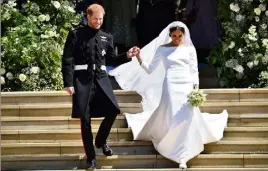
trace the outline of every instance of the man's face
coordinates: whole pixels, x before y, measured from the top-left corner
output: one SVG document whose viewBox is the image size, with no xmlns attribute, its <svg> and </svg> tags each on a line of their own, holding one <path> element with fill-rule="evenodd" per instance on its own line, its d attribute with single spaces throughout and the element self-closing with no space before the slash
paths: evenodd
<svg viewBox="0 0 268 171">
<path fill-rule="evenodd" d="M 103 24 L 103 20 L 104 14 L 102 12 L 98 11 L 94 11 L 92 15 L 91 16 L 88 14 L 87 13 L 88 22 L 89 26 L 95 29 L 100 29 L 101 25 Z"/>
</svg>

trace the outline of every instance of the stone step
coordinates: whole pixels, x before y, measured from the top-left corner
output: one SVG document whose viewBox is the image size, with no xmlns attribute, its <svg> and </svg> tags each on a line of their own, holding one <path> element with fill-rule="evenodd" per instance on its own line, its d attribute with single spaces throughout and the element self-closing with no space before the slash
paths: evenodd
<svg viewBox="0 0 268 171">
<path fill-rule="evenodd" d="M 58 117 L 2 117 L 1 120 L 1 129 L 4 130 L 32 130 L 37 128 L 40 129 L 50 130 L 61 129 L 75 129 L 80 128 L 80 119 L 76 119 L 66 116 L 60 116 Z M 125 128 L 127 127 L 127 123 L 124 115 L 118 115 L 113 126 L 113 128 Z M 103 119 L 104 118 L 92 118 L 91 121 L 92 128 L 98 128 Z M 267 120 L 267 124 L 268 126 L 268 122 Z"/>
<path fill-rule="evenodd" d="M 268 168 L 187 168 L 187 171 L 268 171 Z M 103 169 L 96 169 L 93 171 L 183 171 L 183 169 L 177 168 L 167 168 L 155 169 L 157 168 L 151 169 L 112 169 L 112 167 L 107 166 L 106 168 L 105 166 L 101 168 Z M 73 170 L 41 170 L 44 171 L 73 171 L 74 169 Z M 83 169 L 76 169 L 74 170 L 79 171 L 86 171 Z M 39 170 L 30 170 L 33 171 L 41 171 Z M 21 170 L 24 171 L 28 171 L 26 170 Z M 3 171 L 5 171 L 4 169 Z"/>
<path fill-rule="evenodd" d="M 4 156 L 6 155 L 21 156 L 42 155 L 47 156 L 54 155 L 58 156 L 73 155 L 84 155 L 84 149 L 82 141 L 61 141 L 63 142 L 39 143 L 31 143 L 33 142 L 25 143 L 1 143 L 1 155 Z M 250 154 L 248 153 L 257 154 L 268 154 L 268 140 L 249 140 L 251 141 L 244 140 L 238 141 L 226 140 L 222 140 L 215 143 L 206 144 L 204 150 L 201 154 Z M 147 155 L 158 154 L 155 150 L 151 142 L 141 141 L 122 141 L 118 142 L 109 142 L 109 144 L 113 150 L 115 155 Z M 96 149 L 97 155 L 102 155 L 102 151 L 100 149 Z"/>
<path fill-rule="evenodd" d="M 42 91 L 38 92 L 1 92 L 1 104 L 10 104 L 31 103 L 71 103 L 72 98 L 64 91 Z M 208 94 L 207 99 L 209 101 L 263 101 L 267 101 L 268 97 L 268 89 L 204 89 L 204 92 Z M 141 102 L 141 97 L 136 92 L 132 91 L 119 90 L 115 90 L 114 92 L 116 96 L 117 101 L 120 103 L 137 103 Z"/>
<path fill-rule="evenodd" d="M 15 116 L 25 117 L 58 116 L 71 116 L 71 110 L 72 106 L 70 103 L 66 104 L 48 104 L 27 104 L 7 105 L 5 104 L 1 105 L 1 116 Z M 207 102 L 200 108 L 202 112 L 215 113 L 219 113 L 223 111 L 223 109 L 227 109 L 229 114 L 257 114 L 255 113 L 267 114 L 268 108 L 268 102 Z M 132 114 L 138 113 L 142 111 L 141 104 L 139 103 L 119 103 L 120 108 L 123 113 L 134 113 Z"/>
<path fill-rule="evenodd" d="M 33 155 L 31 156 L 1 156 L 1 163 L 2 169 L 24 170 L 45 169 L 81 169 L 85 168 L 85 159 L 80 156 L 53 156 Z M 268 154 L 201 154 L 191 160 L 187 163 L 189 168 L 268 168 Z M 160 168 L 178 168 L 178 164 L 169 160 L 165 158 L 160 155 L 114 155 L 109 157 L 103 156 L 97 156 L 97 168 L 113 166 L 111 167 L 115 169 L 145 168 L 149 169 Z"/>
<path fill-rule="evenodd" d="M 80 129 L 64 129 L 60 130 L 1 130 L 1 138 L 2 142 L 47 142 L 64 141 L 77 140 L 81 140 L 81 133 Z M 229 127 L 225 129 L 224 134 L 223 140 L 268 140 L 268 127 Z M 130 128 L 112 128 L 109 136 L 107 141 L 132 141 L 133 137 L 132 132 Z M 94 137 L 96 136 L 98 129 L 92 129 Z"/>
<path fill-rule="evenodd" d="M 187 171 L 268 171 L 268 168 L 187 168 Z M 170 168 L 152 169 L 112 169 L 113 168 L 108 166 L 106 168 L 104 165 L 103 169 L 96 169 L 93 171 L 183 171 L 183 169 L 177 168 Z M 72 170 L 41 170 L 44 171 L 74 171 Z M 74 169 L 77 171 L 86 171 L 83 169 Z M 33 171 L 41 171 L 39 170 L 30 170 Z M 28 171 L 26 170 L 21 170 L 24 171 Z M 110 169 L 108 168 L 112 168 Z M 3 171 L 5 171 L 4 169 Z"/>
<path fill-rule="evenodd" d="M 63 91 L 41 91 L 37 92 L 1 92 L 1 102 L 2 104 L 6 104 L 33 103 L 71 103 L 72 99 L 71 96 L 69 96 L 67 92 Z M 137 103 L 141 102 L 141 96 L 137 94 L 137 93 L 133 91 L 115 90 L 114 91 L 117 101 L 120 103 Z"/>
<path fill-rule="evenodd" d="M 56 129 L 75 129 L 80 128 L 80 121 L 79 119 L 75 119 L 67 116 L 61 116 L 57 117 L 2 117 L 1 120 L 1 129 L 4 130 L 30 130 L 38 128 L 39 129 L 53 130 Z M 235 115 L 229 115 L 228 122 L 228 127 L 268 127 L 268 114 L 239 114 Z M 124 115 L 118 115 L 118 116 L 114 123 L 113 128 L 125 128 L 127 127 L 127 123 Z M 92 128 L 98 128 L 103 118 L 92 118 Z"/>
</svg>

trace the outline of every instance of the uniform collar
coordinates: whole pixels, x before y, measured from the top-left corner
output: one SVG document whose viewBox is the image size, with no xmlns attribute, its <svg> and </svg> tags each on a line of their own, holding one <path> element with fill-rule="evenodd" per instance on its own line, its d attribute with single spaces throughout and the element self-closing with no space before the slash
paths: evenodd
<svg viewBox="0 0 268 171">
<path fill-rule="evenodd" d="M 85 28 L 92 32 L 96 33 L 100 30 L 99 29 L 95 29 L 91 27 L 87 24 L 85 27 L 87 27 Z"/>
</svg>

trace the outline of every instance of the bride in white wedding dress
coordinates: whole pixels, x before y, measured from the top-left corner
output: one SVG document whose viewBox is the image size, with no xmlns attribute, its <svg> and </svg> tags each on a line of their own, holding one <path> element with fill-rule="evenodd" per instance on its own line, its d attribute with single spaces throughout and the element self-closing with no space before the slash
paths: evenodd
<svg viewBox="0 0 268 171">
<path fill-rule="evenodd" d="M 121 87 L 126 90 L 136 90 L 142 97 L 143 112 L 136 114 L 125 114 L 129 127 L 132 129 L 134 140 L 141 140 L 152 141 L 155 148 L 161 155 L 180 164 L 179 168 L 187 168 L 186 162 L 204 150 L 204 144 L 220 140 L 223 136 L 223 131 L 227 124 L 228 114 L 226 110 L 219 114 L 215 114 L 201 113 L 198 107 L 192 107 L 187 104 L 187 96 L 194 88 L 198 88 L 199 83 L 197 62 L 196 51 L 191 41 L 189 31 L 185 24 L 181 22 L 173 22 L 161 32 L 159 36 L 141 50 L 137 49 L 134 53 L 136 57 L 130 62 L 122 65 L 110 72 L 116 79 Z"/>
</svg>

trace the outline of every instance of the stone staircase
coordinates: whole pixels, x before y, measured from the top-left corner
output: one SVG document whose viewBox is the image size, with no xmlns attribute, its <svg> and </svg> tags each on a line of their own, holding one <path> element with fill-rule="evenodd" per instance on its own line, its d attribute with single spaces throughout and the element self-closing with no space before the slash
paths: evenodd
<svg viewBox="0 0 268 171">
<path fill-rule="evenodd" d="M 2 170 L 64 170 L 83 169 L 85 166 L 85 160 L 80 131 L 80 120 L 70 118 L 71 110 L 71 97 L 64 92 L 11 92 L 9 93 L 1 92 L 1 162 Z M 227 108 L 229 115 L 228 126 L 225 130 L 223 139 L 218 142 L 205 145 L 205 150 L 199 155 L 188 162 L 189 171 L 214 170 L 222 171 L 233 170 L 245 170 L 268 171 L 268 89 L 208 89 L 204 91 L 208 94 L 208 100 L 201 109 L 203 112 L 218 113 Z M 108 138 L 109 144 L 113 149 L 115 154 L 110 157 L 103 156 L 101 151 L 97 149 L 97 163 L 100 170 L 115 171 L 125 171 L 135 169 L 142 171 L 162 170 L 169 171 L 179 171 L 177 164 L 163 157 L 156 152 L 151 142 L 137 141 L 133 141 L 132 132 L 127 126 L 124 115 L 119 114 Z M 141 97 L 134 92 L 124 91 L 115 91 L 122 112 L 136 113 L 141 111 Z M 102 118 L 92 120 L 93 132 L 95 136 Z"/>
</svg>

